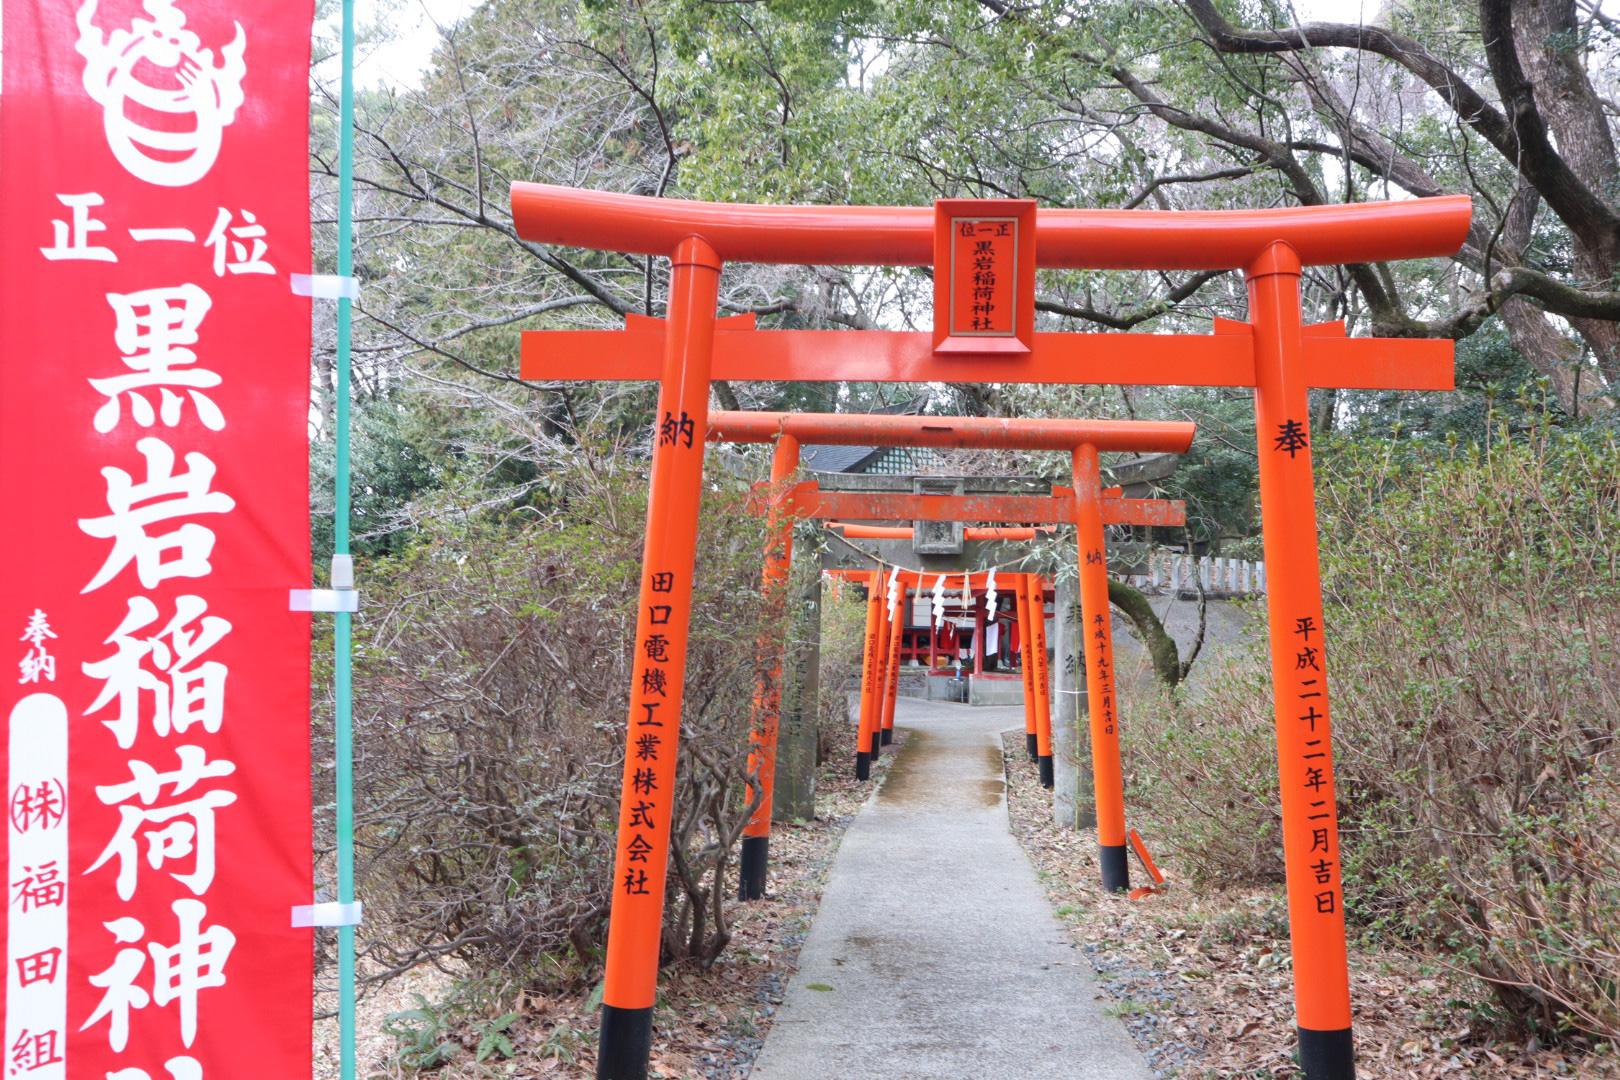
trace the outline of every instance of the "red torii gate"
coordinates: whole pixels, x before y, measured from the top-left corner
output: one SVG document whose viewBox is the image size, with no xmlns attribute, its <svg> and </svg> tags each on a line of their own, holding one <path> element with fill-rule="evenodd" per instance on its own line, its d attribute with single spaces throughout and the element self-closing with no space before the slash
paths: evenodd
<svg viewBox="0 0 1620 1080">
<path fill-rule="evenodd" d="M 1052 787 L 1052 763 L 1050 709 L 1049 682 L 1042 684 L 1049 676 L 1042 660 L 1045 654 L 1045 582 L 1037 573 L 1009 572 L 995 576 L 998 585 L 1006 585 L 1016 602 L 1017 620 L 1024 636 L 1021 672 L 1024 694 L 1026 747 L 1030 760 L 1039 764 L 1042 786 Z M 871 749 L 858 751 L 856 777 L 862 780 L 869 778 L 868 762 L 878 754 L 878 746 L 889 744 L 897 691 L 897 648 L 883 648 L 875 597 L 882 584 L 880 570 L 839 568 L 825 571 L 835 577 L 865 581 L 868 593 L 868 620 L 863 660 L 862 715 L 857 745 Z M 922 580 L 930 576 L 962 579 L 964 590 L 974 589 L 975 578 L 982 588 L 989 578 L 985 571 L 945 573 L 906 569 L 903 576 L 916 577 L 915 595 L 926 595 Z M 884 693 L 881 738 L 873 739 L 867 702 L 873 691 L 868 683 L 873 677 Z M 904 601 L 914 586 L 900 585 L 900 594 L 889 615 L 889 633 L 900 627 Z M 875 663 L 887 663 L 875 677 L 871 675 Z M 881 659 L 887 651 L 887 662 Z"/>
<path fill-rule="evenodd" d="M 523 376 L 532 379 L 660 379 L 629 735 L 666 735 L 665 753 L 648 762 L 626 755 L 624 790 L 629 794 L 638 771 L 657 787 L 622 802 L 597 1070 L 598 1080 L 643 1080 L 647 1074 L 674 771 L 710 380 L 915 381 L 1247 386 L 1255 388 L 1263 535 L 1271 583 L 1267 597 L 1300 1062 L 1309 1080 L 1345 1080 L 1355 1076 L 1307 405 L 1310 387 L 1441 390 L 1453 387 L 1451 341 L 1345 338 L 1343 323 L 1304 326 L 1299 300 L 1302 266 L 1450 256 L 1466 237 L 1472 207 L 1466 196 L 1245 211 L 1038 210 L 1031 200 L 944 201 L 933 207 L 807 207 L 698 203 L 516 182 L 512 188 L 513 223 L 522 240 L 671 258 L 667 319 L 626 317 L 626 330 L 527 332 L 523 340 Z M 929 331 L 755 331 L 752 317 L 717 319 L 718 278 L 726 259 L 739 262 L 935 266 L 936 327 Z M 1243 271 L 1248 282 L 1250 322 L 1216 320 L 1213 336 L 1034 332 L 1034 267 Z"/>
<path fill-rule="evenodd" d="M 840 508 L 871 520 L 898 519 L 950 521 L 1024 521 L 1028 514 L 1056 511 L 1052 520 L 1075 523 L 1074 489 L 1054 484 L 1049 495 L 920 495 L 887 493 L 829 492 L 835 501 L 848 494 L 851 503 L 820 504 L 821 491 L 813 480 L 795 487 L 792 496 L 798 506 L 807 503 L 815 508 L 798 516 L 838 517 Z M 1184 505 L 1178 500 L 1125 499 L 1121 488 L 1101 488 L 1101 523 L 1177 527 L 1185 523 Z M 1050 690 L 1049 681 L 1036 686 L 1037 675 L 1030 665 L 1023 665 L 1027 750 L 1031 760 L 1040 763 L 1042 785 L 1050 788 L 1053 782 L 1049 703 L 1042 704 Z M 1044 664 L 1044 586 L 1038 585 L 1038 575 L 1013 572 L 1002 576 L 1012 585 L 1021 624 L 1035 626 L 1041 639 L 1037 656 Z M 1056 531 L 1052 525 L 1020 527 L 999 526 L 963 529 L 965 541 L 1027 541 Z M 912 527 L 851 524 L 828 520 L 825 527 L 838 530 L 848 539 L 907 539 L 915 535 Z M 884 707 L 884 726 L 880 744 L 889 743 L 896 688 L 891 677 Z M 1042 604 L 1042 617 L 1030 623 L 1030 604 Z M 889 651 L 891 666 L 899 650 L 896 646 Z M 857 760 L 857 778 L 865 779 Z M 971 582 L 972 574 L 955 574 Z"/>
<path fill-rule="evenodd" d="M 1129 889 L 1104 539 L 1104 502 L 1098 454 L 1111 451 L 1184 453 L 1190 446 L 1196 425 L 1184 422 L 749 412 L 718 411 L 708 416 L 708 439 L 729 442 L 777 442 L 771 473 L 775 489 L 768 527 L 772 534 L 762 582 L 767 594 L 779 590 L 790 570 L 792 516 L 924 519 L 945 511 L 948 495 L 868 495 L 864 500 L 818 490 L 813 503 L 808 492 L 802 509 L 786 479 L 796 469 L 801 444 L 1041 450 L 1069 453 L 1074 487 L 1063 496 L 961 496 L 956 507 L 976 520 L 1044 520 L 1055 509 L 1067 510 L 1077 527 L 1081 603 L 1086 631 L 1087 680 L 1102 878 L 1110 892 Z M 753 763 L 762 795 L 744 836 L 742 895 L 763 895 L 775 756 L 781 653 L 779 641 L 764 658 L 755 707 Z M 884 732 L 892 730 L 893 706 L 885 684 L 897 677 L 888 660 L 900 643 L 889 640 L 891 616 L 877 621 L 876 652 L 869 651 L 863 688 L 862 731 L 871 741 L 858 747 L 857 777 L 863 779 L 878 754 Z M 1174 508 L 1142 509 L 1143 500 L 1108 499 L 1116 520 L 1138 524 L 1165 524 Z M 1035 694 L 1045 712 L 1048 686 L 1044 648 L 1037 654 Z M 989 516 L 993 509 L 1019 516 L 1019 498 L 1028 504 L 1046 503 L 1051 509 L 1036 518 Z M 1049 742 L 1039 753 L 1042 781 L 1050 784 L 1053 764 Z M 905 516 L 909 504 L 921 513 Z"/>
<path fill-rule="evenodd" d="M 910 494 L 829 492 L 833 499 L 848 493 L 859 500 L 860 512 L 875 521 L 901 512 L 884 507 L 889 500 L 904 500 L 923 521 L 1024 521 L 1032 500 L 1049 501 L 1060 509 L 1056 517 L 1073 524 L 1073 489 L 1054 485 L 1050 495 L 927 495 L 928 506 L 918 506 Z M 1176 527 L 1185 523 L 1184 506 L 1180 500 L 1126 499 L 1118 487 L 1101 489 L 1102 523 Z M 1052 525 L 1018 527 L 999 526 L 963 529 L 964 539 L 982 541 L 1029 541 L 1056 531 Z M 915 534 L 912 527 L 853 524 L 827 520 L 826 528 L 839 530 L 847 539 L 909 539 Z M 1007 582 L 1021 607 L 1029 600 L 1024 591 L 1038 575 L 1018 571 L 998 575 L 997 582 Z M 1042 785 L 1051 786 L 1050 752 L 1043 755 L 1037 751 L 1037 727 L 1032 720 L 1027 726 L 1028 750 L 1032 762 L 1043 758 Z M 906 569 L 905 575 L 960 578 L 968 588 L 973 581 L 986 578 L 986 572 L 944 572 Z M 819 485 L 810 480 L 792 489 L 793 500 L 820 497 Z M 893 689 L 891 681 L 881 744 L 887 745 L 891 726 Z M 837 516 L 836 508 L 820 504 L 815 510 L 795 514 L 801 517 Z M 844 578 L 865 578 L 866 571 L 843 569 L 829 572 Z M 866 779 L 857 760 L 857 779 Z M 1034 694 L 1026 685 L 1026 704 Z M 1020 615 L 1020 622 L 1028 622 L 1028 615 Z M 890 662 L 899 649 L 892 648 Z"/>
</svg>

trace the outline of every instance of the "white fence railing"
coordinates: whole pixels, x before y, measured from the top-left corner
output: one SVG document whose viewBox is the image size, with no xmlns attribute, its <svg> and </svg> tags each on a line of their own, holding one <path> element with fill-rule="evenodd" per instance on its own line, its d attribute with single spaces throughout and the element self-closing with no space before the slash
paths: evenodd
<svg viewBox="0 0 1620 1080">
<path fill-rule="evenodd" d="M 1124 578 L 1130 585 L 1148 592 L 1174 594 L 1197 593 L 1201 583 L 1204 593 L 1224 595 L 1257 595 L 1266 593 L 1266 572 L 1264 562 L 1226 557 L 1204 556 L 1198 557 L 1172 551 L 1154 550 L 1148 556 L 1146 574 L 1130 575 Z"/>
</svg>

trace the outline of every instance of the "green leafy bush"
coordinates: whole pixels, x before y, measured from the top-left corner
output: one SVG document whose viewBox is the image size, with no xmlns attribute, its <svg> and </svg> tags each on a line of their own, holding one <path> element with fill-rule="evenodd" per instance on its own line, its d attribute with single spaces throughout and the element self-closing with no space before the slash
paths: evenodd
<svg viewBox="0 0 1620 1080">
<path fill-rule="evenodd" d="M 1538 429 L 1462 448 L 1409 443 L 1342 444 L 1324 456 L 1319 500 L 1335 747 L 1349 914 L 1368 930 L 1433 950 L 1488 981 L 1508 1018 L 1546 1033 L 1571 1030 L 1620 1039 L 1620 759 L 1620 450 L 1611 438 Z M 1125 728 L 1144 762 L 1144 794 L 1178 846 L 1178 861 L 1206 880 L 1253 882 L 1281 880 L 1272 722 L 1263 648 L 1226 675 L 1202 698 L 1183 703 L 1157 731 Z"/>
</svg>

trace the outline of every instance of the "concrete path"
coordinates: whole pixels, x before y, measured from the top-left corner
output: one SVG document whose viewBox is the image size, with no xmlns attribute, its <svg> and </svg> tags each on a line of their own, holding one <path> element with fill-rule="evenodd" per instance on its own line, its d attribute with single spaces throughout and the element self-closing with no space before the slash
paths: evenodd
<svg viewBox="0 0 1620 1080">
<path fill-rule="evenodd" d="M 1035 871 L 1008 829 L 999 732 L 1023 723 L 1021 708 L 987 708 L 900 699 L 895 722 L 911 733 L 879 793 L 866 804 L 841 842 L 819 910 L 800 956 L 800 967 L 751 1074 L 752 1080 L 1105 1080 L 1150 1080 L 1152 1074 L 1120 1022 L 1106 1014 L 1083 954 L 1068 944 L 1042 893 Z"/>
</svg>

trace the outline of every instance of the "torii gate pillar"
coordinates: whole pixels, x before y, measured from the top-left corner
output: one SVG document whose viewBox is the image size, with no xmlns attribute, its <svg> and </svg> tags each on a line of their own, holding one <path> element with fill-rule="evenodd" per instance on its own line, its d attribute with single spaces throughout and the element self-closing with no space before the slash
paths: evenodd
<svg viewBox="0 0 1620 1080">
<path fill-rule="evenodd" d="M 1288 244 L 1274 243 L 1245 269 L 1255 344 L 1255 393 L 1263 540 L 1268 572 L 1267 602 L 1290 931 L 1301 1066 L 1311 1080 L 1353 1080 L 1354 1068 L 1339 839 L 1337 825 L 1312 460 L 1309 436 L 1307 384 L 1300 375 L 1301 335 L 1300 260 Z"/>
<path fill-rule="evenodd" d="M 762 573 L 762 593 L 766 608 L 757 650 L 758 673 L 752 714 L 748 798 L 755 806 L 744 832 L 740 851 L 739 900 L 754 900 L 765 896 L 768 864 L 768 848 L 772 821 L 786 631 L 782 623 L 792 562 L 793 519 L 788 504 L 790 500 L 789 481 L 799 465 L 800 445 L 796 438 L 785 434 L 777 440 L 773 454 L 769 508 L 766 527 L 767 552 Z"/>
<path fill-rule="evenodd" d="M 1129 888 L 1121 759 L 1120 755 L 1105 541 L 1100 505 L 1100 466 L 1096 449 L 1088 443 L 1074 449 L 1072 463 L 1077 513 L 1077 542 L 1079 550 L 1079 585 L 1082 613 L 1082 638 L 1087 674 L 1087 693 L 1100 863 L 1104 889 L 1121 893 Z"/>
<path fill-rule="evenodd" d="M 693 236 L 679 243 L 672 257 L 672 275 L 644 549 L 627 734 L 604 981 L 597 1075 L 605 1080 L 642 1080 L 647 1072 L 658 969 L 689 622 L 721 258 L 705 241 Z"/>
</svg>

